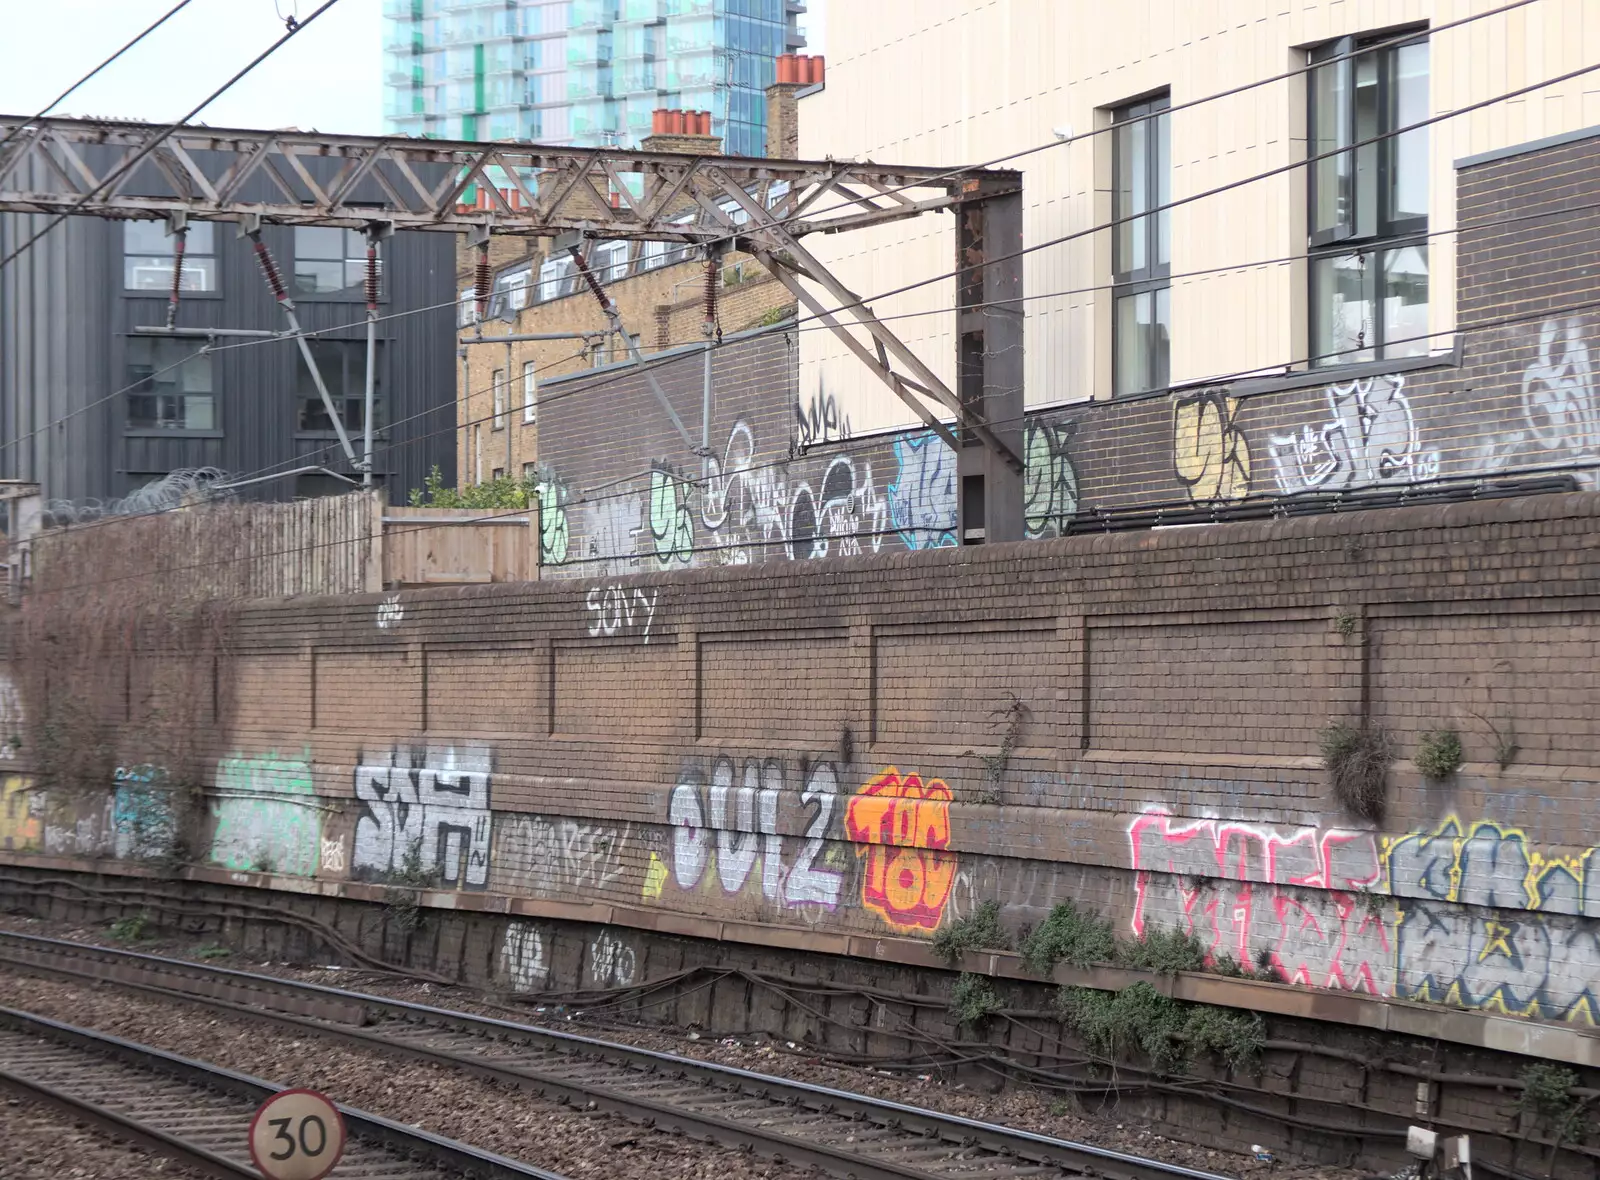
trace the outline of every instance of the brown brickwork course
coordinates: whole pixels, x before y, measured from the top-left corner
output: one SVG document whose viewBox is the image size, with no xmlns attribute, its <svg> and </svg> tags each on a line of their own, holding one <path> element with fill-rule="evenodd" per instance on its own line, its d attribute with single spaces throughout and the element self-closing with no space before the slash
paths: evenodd
<svg viewBox="0 0 1600 1180">
<path fill-rule="evenodd" d="M 1106 913 L 1125 938 L 1178 924 L 1215 954 L 1262 965 L 1290 983 L 1572 1021 L 1593 1020 L 1600 965 L 1600 833 L 1595 822 L 1600 636 L 1600 495 L 1577 494 L 794 565 L 779 564 L 264 605 L 247 610 L 230 637 L 220 696 L 234 704 L 204 856 L 221 867 L 338 882 L 390 880 L 412 854 L 471 904 L 603 906 L 622 924 L 721 919 L 741 937 L 925 938 L 993 899 L 1014 931 L 1068 899 Z M 8 786 L 3 843 L 15 853 L 150 855 L 125 829 L 152 832 L 151 796 L 130 777 L 89 817 L 32 809 L 21 773 Z M 1398 752 L 1376 824 L 1340 808 L 1319 762 L 1319 736 L 1330 723 L 1387 730 Z M 1457 731 L 1467 759 L 1459 771 L 1429 782 L 1409 762 L 1428 732 Z"/>
</svg>

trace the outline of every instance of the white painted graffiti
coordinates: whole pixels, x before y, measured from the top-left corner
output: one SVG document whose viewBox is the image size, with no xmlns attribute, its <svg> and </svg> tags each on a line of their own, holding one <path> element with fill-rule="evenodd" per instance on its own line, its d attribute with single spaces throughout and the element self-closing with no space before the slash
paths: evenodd
<svg viewBox="0 0 1600 1180">
<path fill-rule="evenodd" d="M 1533 436 L 1545 450 L 1585 453 L 1600 447 L 1600 405 L 1596 398 L 1593 369 L 1580 322 L 1575 316 L 1564 323 L 1552 318 L 1541 326 L 1538 358 L 1525 370 L 1521 393 L 1524 418 Z"/>
<path fill-rule="evenodd" d="M 320 841 L 320 858 L 321 870 L 326 874 L 341 875 L 346 871 L 347 860 L 345 836 L 340 836 L 333 839 L 324 839 Z"/>
<path fill-rule="evenodd" d="M 589 589 L 586 599 L 586 608 L 591 617 L 588 626 L 588 633 L 591 637 L 639 634 L 648 645 L 659 596 L 659 588 L 629 588 L 618 585 Z"/>
<path fill-rule="evenodd" d="M 641 522 L 644 501 L 637 494 L 607 495 L 584 506 L 586 529 L 584 574 L 591 576 L 620 576 L 642 565 L 635 552 L 638 536 L 645 530 Z"/>
<path fill-rule="evenodd" d="M 602 931 L 591 944 L 588 968 L 591 987 L 631 986 L 635 982 L 637 970 L 636 955 L 634 949 L 610 931 Z"/>
<path fill-rule="evenodd" d="M 1341 489 L 1394 480 L 1412 482 L 1432 478 L 1439 473 L 1438 452 L 1422 453 L 1415 419 L 1405 392 L 1403 376 L 1378 376 L 1326 388 L 1330 418 L 1318 428 L 1306 424 L 1298 434 L 1269 435 L 1268 446 L 1279 488 L 1286 494 L 1315 489 Z"/>
<path fill-rule="evenodd" d="M 763 899 L 789 907 L 836 907 L 842 886 L 842 873 L 822 863 L 827 835 L 833 820 L 838 789 L 837 775 L 829 762 L 813 762 L 806 767 L 798 801 L 807 820 L 800 846 L 786 862 L 778 818 L 785 788 L 782 764 L 775 758 L 745 760 L 741 776 L 731 758 L 721 756 L 714 761 L 708 785 L 699 771 L 691 768 L 681 775 L 669 801 L 669 823 L 673 826 L 672 877 L 681 890 L 695 890 L 713 871 L 724 894 L 738 894 L 754 879 L 758 879 Z"/>
<path fill-rule="evenodd" d="M 356 875 L 382 878 L 402 870 L 414 860 L 422 870 L 434 873 L 441 885 L 477 890 L 487 888 L 491 838 L 490 803 L 491 755 L 486 747 L 429 747 L 422 751 L 397 748 L 376 759 L 365 759 L 355 772 L 355 793 L 361 809 L 356 825 L 353 864 Z"/>
<path fill-rule="evenodd" d="M 855 556 L 864 552 L 863 540 L 872 553 L 880 550 L 889 520 L 889 505 L 877 495 L 870 463 L 860 460 L 859 479 L 856 458 L 841 454 L 829 461 L 817 490 L 804 483 L 796 484 L 789 514 L 789 552 L 795 560 L 810 560 L 830 556 Z"/>
<path fill-rule="evenodd" d="M 12 760 L 21 744 L 25 718 L 21 695 L 8 672 L 0 669 L 0 760 Z"/>
<path fill-rule="evenodd" d="M 512 921 L 507 924 L 499 957 L 500 972 L 514 991 L 536 991 L 547 985 L 549 974 L 541 931 L 531 923 Z"/>
<path fill-rule="evenodd" d="M 262 757 L 233 757 L 219 761 L 212 812 L 216 819 L 210 854 L 211 861 L 235 870 L 311 876 L 318 865 L 321 824 L 320 803 L 314 795 L 309 750 L 299 757 L 282 757 L 274 752 Z"/>
<path fill-rule="evenodd" d="M 399 626 L 403 619 L 404 611 L 398 595 L 384 598 L 378 605 L 376 623 L 378 629 L 389 629 Z"/>
<path fill-rule="evenodd" d="M 632 825 L 614 826 L 583 819 L 502 812 L 495 822 L 495 863 L 514 891 L 537 896 L 587 900 L 602 896 L 626 875 L 628 850 L 641 842 Z"/>
</svg>

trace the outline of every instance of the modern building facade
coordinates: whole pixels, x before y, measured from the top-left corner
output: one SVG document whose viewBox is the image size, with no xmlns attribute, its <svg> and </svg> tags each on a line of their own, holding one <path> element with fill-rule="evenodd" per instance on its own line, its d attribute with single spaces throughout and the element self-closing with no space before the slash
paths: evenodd
<svg viewBox="0 0 1600 1180">
<path fill-rule="evenodd" d="M 258 267 L 251 244 L 231 223 L 192 222 L 188 230 L 174 334 L 166 334 L 175 240 L 162 222 L 117 222 L 76 216 L 57 227 L 0 273 L 0 478 L 37 481 L 47 501 L 102 502 L 120 500 L 175 473 L 207 469 L 211 478 L 255 480 L 242 495 L 284 499 L 346 490 L 356 478 L 296 342 L 264 335 L 284 329 L 284 317 Z M 434 463 L 454 476 L 453 234 L 407 232 L 381 245 L 381 307 L 376 354 L 374 478 L 392 489 L 416 486 Z M 365 240 L 360 231 L 267 226 L 261 236 L 289 287 L 302 328 L 317 335 L 309 345 L 345 427 L 359 446 L 364 423 L 366 357 Z M 0 254 L 7 253 L 45 225 L 44 216 L 0 214 Z"/>
<path fill-rule="evenodd" d="M 1600 60 L 1600 8 L 1587 0 L 1545 0 L 1504 12 L 1486 0 L 1374 0 L 1148 4 L 1148 20 L 1090 0 L 885 0 L 856 6 L 830 29 L 827 86 L 800 101 L 801 157 L 869 158 L 880 163 L 967 165 L 1033 149 L 1005 165 L 1025 172 L 1026 404 L 1035 408 L 1322 368 L 1332 379 L 1363 364 L 1404 363 L 1451 349 L 1458 320 L 1458 162 L 1600 124 L 1593 74 L 1537 85 Z M 947 227 L 913 220 L 817 242 L 813 248 L 849 288 L 870 297 L 953 269 Z M 801 392 L 836 397 L 859 429 L 900 427 L 915 419 L 826 332 L 803 335 Z M 958 363 L 952 278 L 872 301 L 916 349 L 949 382 Z"/>
<path fill-rule="evenodd" d="M 723 140 L 730 155 L 762 155 L 765 148 L 765 88 L 775 80 L 775 59 L 805 44 L 797 23 L 805 0 L 383 0 L 387 129 L 400 134 L 476 140 L 518 139 L 558 145 L 633 147 L 651 132 L 652 111 L 663 108 L 706 110 L 712 113 L 712 132 Z"/>
</svg>

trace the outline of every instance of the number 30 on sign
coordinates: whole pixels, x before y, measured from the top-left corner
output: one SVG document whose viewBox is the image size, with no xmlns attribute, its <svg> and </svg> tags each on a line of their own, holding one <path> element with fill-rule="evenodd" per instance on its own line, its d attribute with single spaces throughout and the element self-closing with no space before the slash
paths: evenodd
<svg viewBox="0 0 1600 1180">
<path fill-rule="evenodd" d="M 279 1092 L 264 1103 L 256 1112 L 249 1129 L 249 1143 L 252 1160 L 262 1175 L 270 1180 L 321 1180 L 331 1172 L 341 1157 L 345 1145 L 346 1131 L 342 1117 L 336 1106 L 322 1094 L 308 1089 L 291 1089 Z"/>
</svg>

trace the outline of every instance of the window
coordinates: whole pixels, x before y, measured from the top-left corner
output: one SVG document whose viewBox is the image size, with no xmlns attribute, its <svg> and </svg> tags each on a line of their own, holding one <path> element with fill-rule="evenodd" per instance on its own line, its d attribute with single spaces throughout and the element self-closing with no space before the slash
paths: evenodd
<svg viewBox="0 0 1600 1180">
<path fill-rule="evenodd" d="M 366 342 L 316 339 L 307 342 L 329 393 L 347 431 L 363 431 L 366 363 Z M 296 351 L 296 392 L 298 412 L 298 429 L 303 432 L 331 432 L 334 428 L 304 358 Z M 383 402 L 380 383 L 374 386 L 374 429 L 380 429 L 383 422 Z M 380 351 L 378 374 L 382 372 Z"/>
<path fill-rule="evenodd" d="M 615 334 L 611 334 L 595 351 L 591 359 L 591 366 L 598 368 L 609 364 L 623 362 L 631 359 L 633 353 Z M 635 333 L 626 333 L 627 339 L 633 348 L 639 348 L 641 337 Z"/>
<path fill-rule="evenodd" d="M 492 413 L 492 430 L 501 430 L 505 428 L 505 417 L 507 410 L 507 379 L 505 370 L 495 369 L 492 373 L 492 396 L 493 400 Z"/>
<path fill-rule="evenodd" d="M 658 240 L 648 240 L 642 243 L 641 252 L 640 268 L 641 272 L 653 270 L 665 266 L 668 243 Z"/>
<path fill-rule="evenodd" d="M 1170 97 L 1163 95 L 1115 109 L 1113 113 L 1113 216 L 1121 222 L 1113 229 L 1113 350 L 1114 392 L 1119 395 L 1164 388 L 1170 381 L 1170 211 L 1148 212 L 1170 202 Z"/>
<path fill-rule="evenodd" d="M 1347 37 L 1311 52 L 1312 63 L 1327 61 L 1309 76 L 1308 154 L 1317 160 L 1310 165 L 1309 192 L 1311 315 L 1310 347 L 1314 364 L 1339 364 L 1427 354 L 1429 288 L 1427 230 L 1429 144 L 1427 128 L 1390 134 L 1429 117 L 1429 45 L 1424 35 L 1417 40 L 1363 52 L 1361 40 Z"/>
<path fill-rule="evenodd" d="M 525 424 L 535 424 L 537 413 L 537 399 L 536 366 L 534 361 L 525 361 L 522 368 L 523 402 L 523 420 Z"/>
<path fill-rule="evenodd" d="M 295 227 L 294 295 L 341 295 L 364 300 L 367 243 L 361 231 L 324 227 Z"/>
<path fill-rule="evenodd" d="M 532 266 L 522 266 L 504 272 L 495 279 L 487 311 L 489 319 L 498 318 L 514 321 L 518 313 L 528 305 L 530 288 L 532 284 Z"/>
<path fill-rule="evenodd" d="M 629 246 L 625 240 L 599 243 L 593 250 L 592 268 L 598 279 L 603 283 L 615 282 L 627 277 L 628 269 Z"/>
<path fill-rule="evenodd" d="M 170 292 L 177 236 L 167 234 L 166 223 L 151 221 L 130 221 L 123 224 L 125 290 Z M 182 292 L 211 292 L 217 289 L 214 225 L 207 222 L 197 222 L 190 225 L 187 235 L 181 281 Z"/>
<path fill-rule="evenodd" d="M 127 428 L 136 430 L 213 431 L 217 426 L 211 355 L 199 355 L 197 342 L 163 338 L 131 337 L 127 341 L 127 380 L 130 387 L 127 397 Z"/>
<path fill-rule="evenodd" d="M 493 481 L 497 481 L 502 480 L 505 476 L 505 469 L 501 467 L 492 468 L 492 473 L 491 477 Z"/>
<path fill-rule="evenodd" d="M 539 298 L 540 302 L 553 300 L 572 293 L 575 265 L 570 255 L 561 255 L 547 259 L 541 264 L 539 278 Z"/>
<path fill-rule="evenodd" d="M 458 327 L 470 327 L 476 323 L 476 287 L 467 287 L 461 291 L 458 306 Z"/>
</svg>

